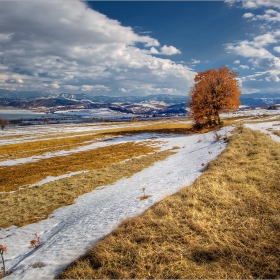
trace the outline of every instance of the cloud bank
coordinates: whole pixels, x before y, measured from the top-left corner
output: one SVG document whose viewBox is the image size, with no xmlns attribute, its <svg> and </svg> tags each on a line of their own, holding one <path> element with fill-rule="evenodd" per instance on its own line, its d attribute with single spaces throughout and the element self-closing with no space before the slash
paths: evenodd
<svg viewBox="0 0 280 280">
<path fill-rule="evenodd" d="M 124 27 L 116 20 L 110 19 L 104 15 L 89 8 L 85 3 L 78 0 L 70 1 L 39 1 L 35 2 L 19 1 L 0 1 L 0 88 L 12 90 L 37 90 L 57 93 L 62 92 L 86 92 L 90 94 L 133 95 L 141 95 L 157 93 L 186 94 L 193 83 L 193 79 L 196 73 L 192 69 L 165 57 L 180 54 L 180 50 L 173 46 L 161 46 L 157 39 L 151 37 L 146 34 L 139 35 L 130 27 Z"/>
</svg>

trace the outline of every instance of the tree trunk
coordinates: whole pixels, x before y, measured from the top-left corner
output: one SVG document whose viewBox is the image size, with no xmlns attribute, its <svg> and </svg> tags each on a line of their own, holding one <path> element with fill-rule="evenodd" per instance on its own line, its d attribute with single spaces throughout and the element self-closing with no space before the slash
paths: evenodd
<svg viewBox="0 0 280 280">
<path fill-rule="evenodd" d="M 221 122 L 219 114 L 218 115 L 218 124 L 220 127 L 221 123 Z"/>
<path fill-rule="evenodd" d="M 2 266 L 3 272 L 3 276 L 4 278 L 6 274 L 5 267 L 5 262 L 3 256 L 3 251 L 1 251 L 1 253 L 3 268 Z"/>
<path fill-rule="evenodd" d="M 221 125 L 221 122 L 220 117 L 218 111 L 215 111 L 215 125 L 220 125 L 219 126 Z M 217 123 L 216 121 L 218 121 L 218 124 Z"/>
</svg>

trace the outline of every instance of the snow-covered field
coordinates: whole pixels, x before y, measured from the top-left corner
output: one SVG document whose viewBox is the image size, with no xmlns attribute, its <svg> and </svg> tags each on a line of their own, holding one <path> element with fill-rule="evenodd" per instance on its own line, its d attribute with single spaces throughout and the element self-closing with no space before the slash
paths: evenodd
<svg viewBox="0 0 280 280">
<path fill-rule="evenodd" d="M 167 150 L 177 146 L 176 153 L 170 156 L 165 160 L 154 164 L 129 178 L 124 178 L 110 185 L 100 187 L 89 193 L 80 196 L 73 205 L 62 207 L 54 211 L 51 218 L 32 224 L 18 228 L 14 226 L 0 230 L 0 244 L 7 246 L 8 250 L 4 255 L 6 262 L 6 269 L 15 271 L 6 279 L 51 279 L 76 258 L 100 239 L 109 233 L 125 219 L 139 215 L 155 203 L 185 187 L 193 183 L 202 173 L 206 165 L 214 159 L 225 149 L 226 145 L 223 141 L 214 142 L 214 132 L 205 134 L 183 135 L 143 134 L 127 137 L 118 137 L 109 141 L 96 143 L 83 147 L 93 149 L 105 145 L 113 145 L 117 143 L 129 141 L 141 141 L 151 139 L 151 135 L 156 138 L 162 150 Z M 33 141 L 39 136 L 57 133 L 81 132 L 111 128 L 110 125 L 105 126 L 82 124 L 66 124 L 54 126 L 15 128 L 3 132 L 0 136 L 4 135 L 15 136 L 24 134 L 23 138 L 0 138 L 0 145 L 19 142 L 23 140 L 28 141 Z M 275 140 L 280 142 L 280 137 L 273 134 L 272 130 L 280 131 L 280 122 L 272 119 L 267 122 L 246 124 L 249 128 L 260 130 L 271 135 Z M 42 245 L 36 249 L 30 249 L 30 241 L 34 236 L 35 232 L 41 237 Z M 11 165 L 39 159 L 38 155 L 36 159 L 26 158 L 5 162 Z M 234 127 L 226 127 L 217 133 L 223 135 L 227 132 L 228 136 Z M 150 197 L 145 200 L 138 200 L 142 194 L 142 187 Z M 263 116 L 263 111 L 253 112 L 252 116 Z M 45 265 L 40 268 L 34 268 L 33 265 L 40 262 Z M 66 152 L 71 153 L 78 152 L 76 148 Z M 138 125 L 125 123 L 118 126 Z M 280 115 L 278 111 L 271 111 L 274 115 Z M 44 156 L 52 157 L 58 152 Z M 248 116 L 247 113 L 241 116 Z"/>
<path fill-rule="evenodd" d="M 272 116 L 278 115 L 279 117 L 279 109 L 277 110 L 269 110 L 259 107 L 256 108 L 246 107 L 245 108 L 241 107 L 240 109 L 232 113 L 226 114 L 227 113 L 221 114 L 221 118 L 225 118 L 240 117 L 253 117 Z"/>
</svg>

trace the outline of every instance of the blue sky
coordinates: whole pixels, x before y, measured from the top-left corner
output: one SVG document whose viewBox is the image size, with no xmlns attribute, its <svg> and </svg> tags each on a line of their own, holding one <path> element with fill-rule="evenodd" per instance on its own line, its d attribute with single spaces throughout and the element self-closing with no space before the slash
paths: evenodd
<svg viewBox="0 0 280 280">
<path fill-rule="evenodd" d="M 72 93 L 86 93 L 90 95 L 110 95 L 114 96 L 129 95 L 168 94 L 187 95 L 193 84 L 193 79 L 197 72 L 225 65 L 234 71 L 239 72 L 238 80 L 242 94 L 258 93 L 279 93 L 280 73 L 280 0 L 245 0 L 203 1 L 112 1 L 82 1 L 78 0 L 36 1 L 23 1 L 0 1 L 0 88 L 9 90 L 26 91 L 39 91 L 57 93 L 67 92 Z"/>
</svg>

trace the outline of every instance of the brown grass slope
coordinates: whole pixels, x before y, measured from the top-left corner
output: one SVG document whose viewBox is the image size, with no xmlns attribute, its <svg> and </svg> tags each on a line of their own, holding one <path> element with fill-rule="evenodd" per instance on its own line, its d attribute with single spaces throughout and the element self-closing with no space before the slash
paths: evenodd
<svg viewBox="0 0 280 280">
<path fill-rule="evenodd" d="M 57 278 L 101 278 L 160 278 L 164 279 L 171 278 L 221 278 L 225 279 L 258 278 L 280 278 L 280 217 L 279 213 L 280 191 L 280 144 L 274 142 L 266 135 L 247 129 L 241 129 L 229 140 L 228 147 L 220 157 L 211 163 L 201 177 L 191 186 L 165 199 L 152 207 L 139 217 L 126 220 L 114 231 L 99 242 L 83 256 L 77 260 L 61 273 Z"/>
</svg>

